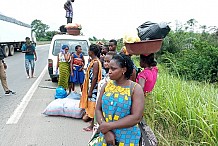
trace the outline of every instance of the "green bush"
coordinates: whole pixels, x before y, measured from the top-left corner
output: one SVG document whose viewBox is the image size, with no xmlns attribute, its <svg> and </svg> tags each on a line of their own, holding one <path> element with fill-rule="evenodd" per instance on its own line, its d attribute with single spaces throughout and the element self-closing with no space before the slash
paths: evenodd
<svg viewBox="0 0 218 146">
<path fill-rule="evenodd" d="M 193 44 L 194 47 L 191 49 L 183 49 L 178 52 L 173 54 L 168 52 L 165 52 L 161 57 L 160 55 L 159 61 L 167 66 L 171 72 L 178 75 L 179 76 L 189 80 L 205 81 L 212 82 L 217 82 L 218 80 L 218 48 L 212 46 L 205 42 L 201 41 L 195 41 Z"/>
</svg>

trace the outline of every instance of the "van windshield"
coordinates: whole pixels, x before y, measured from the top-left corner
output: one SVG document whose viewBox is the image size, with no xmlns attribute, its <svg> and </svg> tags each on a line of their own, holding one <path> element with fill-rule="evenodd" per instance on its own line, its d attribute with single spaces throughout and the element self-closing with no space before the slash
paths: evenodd
<svg viewBox="0 0 218 146">
<path fill-rule="evenodd" d="M 88 42 L 85 40 L 80 40 L 64 39 L 57 39 L 59 40 L 55 40 L 53 48 L 53 50 L 52 54 L 55 56 L 57 56 L 60 51 L 62 46 L 64 45 L 68 45 L 69 47 L 69 51 L 70 53 L 74 53 L 75 51 L 75 47 L 78 45 L 80 45 L 82 49 L 83 52 L 82 52 L 84 56 L 88 56 L 88 47 L 89 49 Z"/>
</svg>

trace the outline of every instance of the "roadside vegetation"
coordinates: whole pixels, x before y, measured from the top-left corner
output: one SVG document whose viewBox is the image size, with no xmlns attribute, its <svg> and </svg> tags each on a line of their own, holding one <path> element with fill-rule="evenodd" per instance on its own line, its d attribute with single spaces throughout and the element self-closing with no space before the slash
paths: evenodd
<svg viewBox="0 0 218 146">
<path fill-rule="evenodd" d="M 153 98 L 154 104 L 144 108 L 151 112 L 151 108 L 154 108 L 153 112 L 146 115 L 145 116 L 146 121 L 154 130 L 159 142 L 159 145 L 168 146 L 181 146 L 185 145 L 200 146 L 214 146 L 218 145 L 218 90 L 217 86 L 218 76 L 218 27 L 213 27 L 208 29 L 204 25 L 202 32 L 194 32 L 197 21 L 193 19 L 191 19 L 184 25 L 179 26 L 175 31 L 171 31 L 169 35 L 164 40 L 161 51 L 156 54 L 159 70 L 158 81 L 152 94 Z M 135 56 L 132 58 L 138 67 L 139 65 L 139 57 Z"/>
<path fill-rule="evenodd" d="M 158 139 L 160 146 L 185 146 L 189 145 L 196 146 L 216 146 L 218 143 L 218 89 L 215 85 L 207 83 L 202 83 L 194 81 L 186 81 L 171 74 L 169 72 L 163 65 L 158 65 L 159 73 L 157 83 L 152 94 L 153 101 L 153 105 L 150 105 L 144 108 L 152 112 L 144 116 L 149 126 L 151 126 L 155 133 Z M 138 63 L 139 59 L 138 57 L 134 57 L 134 61 Z M 154 110 L 150 109 L 154 107 Z"/>
</svg>

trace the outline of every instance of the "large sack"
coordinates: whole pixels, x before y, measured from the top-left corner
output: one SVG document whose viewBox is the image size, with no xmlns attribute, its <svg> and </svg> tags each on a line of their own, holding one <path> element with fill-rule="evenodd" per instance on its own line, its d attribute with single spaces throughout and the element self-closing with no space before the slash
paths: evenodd
<svg viewBox="0 0 218 146">
<path fill-rule="evenodd" d="M 165 38 L 168 33 L 169 33 L 170 29 L 170 27 L 166 24 L 168 23 L 160 23 L 160 24 L 149 22 L 151 21 L 148 21 L 144 23 L 137 28 L 139 38 L 142 40 L 147 40 L 160 39 Z"/>
<path fill-rule="evenodd" d="M 43 113 L 43 114 L 48 115 L 57 115 L 55 116 L 63 115 L 63 106 L 65 101 L 62 99 L 57 99 L 53 101 L 46 107 L 46 108 Z"/>
<path fill-rule="evenodd" d="M 82 115 L 83 117 L 85 111 L 83 109 L 79 108 L 79 106 L 80 100 L 76 100 L 68 98 L 63 99 L 66 101 L 66 102 L 63 107 L 63 116 L 77 118 L 82 118 Z"/>
<path fill-rule="evenodd" d="M 56 116 L 63 116 L 75 118 L 82 118 L 82 117 L 84 113 L 84 109 L 79 108 L 79 106 L 80 100 L 73 99 L 69 98 L 64 98 L 62 99 L 57 99 L 51 102 L 46 108 L 43 113 L 43 114 L 47 115 Z"/>
<path fill-rule="evenodd" d="M 68 98 L 78 100 L 80 100 L 81 96 L 82 95 L 76 92 L 72 92 L 66 97 Z"/>
</svg>

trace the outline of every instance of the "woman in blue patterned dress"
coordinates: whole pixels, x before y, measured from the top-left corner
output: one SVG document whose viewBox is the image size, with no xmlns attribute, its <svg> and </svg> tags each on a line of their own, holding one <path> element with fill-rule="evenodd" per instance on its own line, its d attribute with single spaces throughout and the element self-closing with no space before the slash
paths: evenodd
<svg viewBox="0 0 218 146">
<path fill-rule="evenodd" d="M 113 145 L 122 146 L 138 146 L 140 141 L 141 133 L 138 124 L 143 116 L 144 106 L 144 100 L 143 91 L 140 85 L 134 82 L 129 80 L 130 77 L 133 71 L 133 63 L 129 57 L 125 55 L 121 54 L 122 55 L 115 55 L 110 62 L 109 66 L 109 74 L 111 81 L 104 85 L 102 88 L 96 108 L 96 112 L 97 122 L 99 123 L 100 137 L 99 135 L 97 146 L 115 146 Z"/>
</svg>

